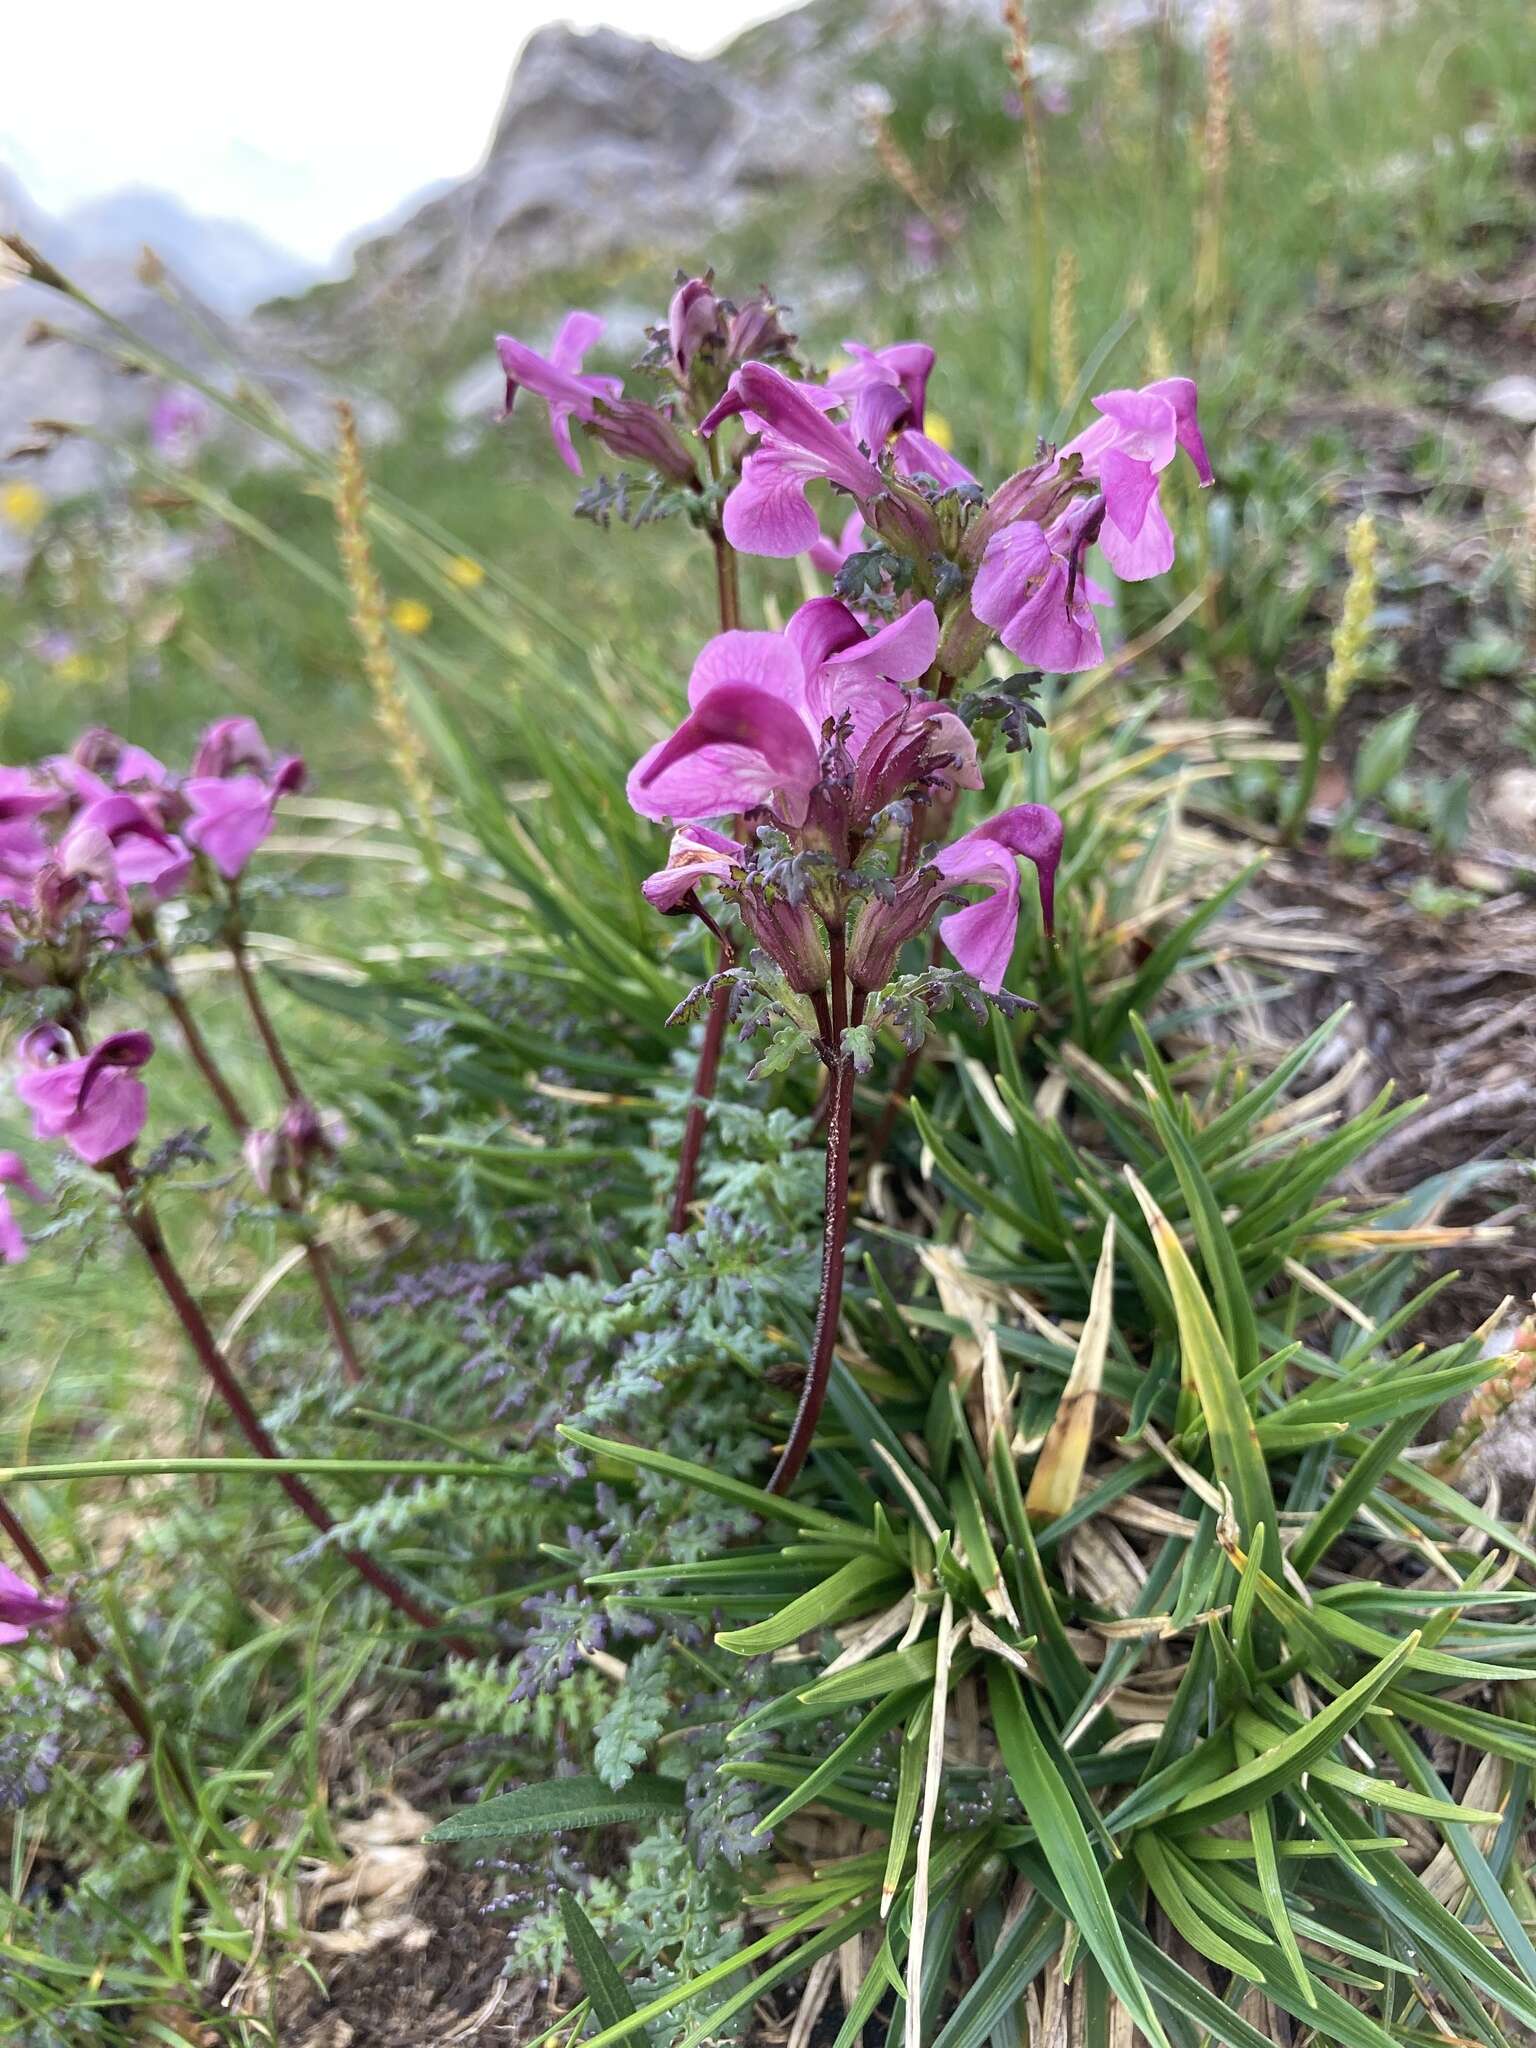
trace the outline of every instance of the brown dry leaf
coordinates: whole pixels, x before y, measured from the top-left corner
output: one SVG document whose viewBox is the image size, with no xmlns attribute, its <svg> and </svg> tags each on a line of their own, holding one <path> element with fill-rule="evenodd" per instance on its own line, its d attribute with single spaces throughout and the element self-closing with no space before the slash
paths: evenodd
<svg viewBox="0 0 1536 2048">
<path fill-rule="evenodd" d="M 1420 1880 L 1442 1906 L 1456 1913 L 1469 1889 L 1466 1877 L 1449 1845 L 1442 1843 L 1429 1865 L 1420 1873 Z M 1481 1760 L 1466 1787 L 1458 1796 L 1463 1805 L 1493 1811 L 1500 1810 L 1505 1803 L 1501 1760 L 1489 1754 Z M 1493 1823 L 1472 1826 L 1470 1831 L 1479 1850 L 1486 1855 L 1498 1830 Z"/>
<path fill-rule="evenodd" d="M 304 1909 L 307 1944 L 328 1955 L 353 1955 L 387 1944 L 418 1950 L 430 1939 L 431 1930 L 408 1909 L 428 1870 L 430 1858 L 422 1844 L 432 1819 L 392 1794 L 366 1818 L 339 1825 L 336 1836 L 351 1853 L 345 1865 L 321 1867 L 308 1880 Z M 338 1926 L 321 1930 L 315 1922 L 338 1905 L 342 1910 Z"/>
</svg>

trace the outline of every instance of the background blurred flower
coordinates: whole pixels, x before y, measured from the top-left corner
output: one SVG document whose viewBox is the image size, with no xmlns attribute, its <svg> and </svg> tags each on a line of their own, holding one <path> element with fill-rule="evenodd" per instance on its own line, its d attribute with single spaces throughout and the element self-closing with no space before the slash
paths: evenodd
<svg viewBox="0 0 1536 2048">
<path fill-rule="evenodd" d="M 463 589 L 475 589 L 484 581 L 485 572 L 481 564 L 466 556 L 456 556 L 446 564 L 446 574 L 451 581 Z"/>
<path fill-rule="evenodd" d="M 418 599 L 406 598 L 395 601 L 390 610 L 390 621 L 397 630 L 410 635 L 420 635 L 430 626 L 433 614 L 427 605 Z"/>
<path fill-rule="evenodd" d="M 48 502 L 41 490 L 30 482 L 17 480 L 0 487 L 0 517 L 10 526 L 22 532 L 30 532 L 40 524 L 46 512 Z"/>
</svg>

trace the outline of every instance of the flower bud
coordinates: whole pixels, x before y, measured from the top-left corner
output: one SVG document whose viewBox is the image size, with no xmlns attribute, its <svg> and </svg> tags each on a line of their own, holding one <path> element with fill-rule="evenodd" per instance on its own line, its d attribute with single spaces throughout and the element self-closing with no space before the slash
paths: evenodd
<svg viewBox="0 0 1536 2048">
<path fill-rule="evenodd" d="M 667 324 L 667 343 L 671 366 L 678 377 L 685 381 L 690 377 L 695 357 L 706 348 L 724 346 L 725 340 L 721 306 L 712 289 L 713 271 L 707 271 L 703 277 L 694 277 L 681 281 L 669 305 Z"/>
<path fill-rule="evenodd" d="M 900 947 L 926 927 L 946 888 L 945 880 L 934 867 L 926 867 L 898 882 L 890 898 L 870 897 L 861 912 L 848 949 L 847 970 L 853 987 L 868 992 L 882 988 L 889 981 Z"/>
<path fill-rule="evenodd" d="M 782 892 L 750 885 L 742 889 L 737 900 L 744 924 L 784 973 L 792 991 L 807 994 L 826 988 L 830 969 L 816 918 L 807 905 L 791 903 Z"/>
<path fill-rule="evenodd" d="M 767 360 L 788 355 L 793 349 L 797 337 L 783 326 L 779 317 L 781 309 L 765 289 L 761 288 L 739 308 L 732 309 L 726 332 L 726 355 L 733 366 L 750 360 Z"/>
<path fill-rule="evenodd" d="M 658 410 L 637 400 L 619 398 L 611 400 L 596 399 L 588 431 L 608 450 L 622 459 L 642 462 L 678 483 L 698 486 L 695 462 L 675 426 Z"/>
</svg>

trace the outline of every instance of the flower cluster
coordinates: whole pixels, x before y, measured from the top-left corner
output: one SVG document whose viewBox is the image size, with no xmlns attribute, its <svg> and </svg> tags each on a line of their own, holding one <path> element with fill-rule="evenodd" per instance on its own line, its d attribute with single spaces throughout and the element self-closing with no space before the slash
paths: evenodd
<svg viewBox="0 0 1536 2048">
<path fill-rule="evenodd" d="M 19 1039 L 16 1090 L 40 1140 L 63 1143 L 88 1165 L 110 1170 L 130 1153 L 147 1119 L 147 1093 L 140 1075 L 155 1049 L 148 1031 L 120 1030 L 90 1047 L 82 1034 L 86 982 L 97 964 L 153 941 L 155 911 L 172 896 L 186 895 L 230 904 L 237 879 L 272 828 L 277 801 L 304 783 L 302 760 L 273 755 L 253 719 L 230 716 L 205 731 L 187 773 L 176 774 L 149 752 L 102 728 L 91 728 L 69 750 L 26 767 L 0 767 L 0 989 L 19 993 L 39 1019 Z M 25 1251 L 5 1190 L 40 1199 L 23 1161 L 0 1152 L 0 1258 L 14 1263 Z"/>
<path fill-rule="evenodd" d="M 829 984 L 828 931 L 844 929 L 850 986 L 867 994 L 887 982 L 904 941 L 925 929 L 942 903 L 955 902 L 938 931 L 951 956 L 990 994 L 1000 990 L 1017 930 L 1020 856 L 1035 863 L 1047 926 L 1062 841 L 1060 819 L 1040 805 L 1020 805 L 946 844 L 959 793 L 983 785 L 974 738 L 953 706 L 955 689 L 996 638 L 1024 664 L 1053 673 L 1081 671 L 1104 657 L 1096 606 L 1109 601 L 1088 568 L 1093 548 L 1121 580 L 1147 579 L 1172 565 L 1175 541 L 1160 501 L 1161 479 L 1182 449 L 1203 485 L 1212 481 L 1191 379 L 1174 377 L 1097 396 L 1095 423 L 989 493 L 925 427 L 934 350 L 917 340 L 877 349 L 848 341 L 843 364 L 819 382 L 806 372 L 766 293 L 740 310 L 718 296 L 709 275 L 681 279 L 645 367 L 667 377 L 670 394 L 654 406 L 625 396 L 621 380 L 581 369 L 603 326 L 589 313 L 570 314 L 547 357 L 506 336 L 497 338 L 511 399 L 523 387 L 546 399 L 557 446 L 574 469 L 573 419 L 611 450 L 649 460 L 659 477 L 702 484 L 690 442 L 712 448 L 712 472 L 725 477 L 716 514 L 719 545 L 743 555 L 810 558 L 839 594 L 806 602 L 781 633 L 726 630 L 707 643 L 691 671 L 686 718 L 635 765 L 627 790 L 635 811 L 676 826 L 667 865 L 644 885 L 657 909 L 702 914 L 701 886 L 723 890 L 792 993 L 811 996 Z M 815 487 L 852 502 L 835 539 L 824 531 Z M 893 874 L 865 857 L 887 830 L 901 846 Z M 728 461 L 712 446 L 734 420 L 740 436 Z M 954 894 L 969 887 L 986 893 L 968 904 Z"/>
</svg>

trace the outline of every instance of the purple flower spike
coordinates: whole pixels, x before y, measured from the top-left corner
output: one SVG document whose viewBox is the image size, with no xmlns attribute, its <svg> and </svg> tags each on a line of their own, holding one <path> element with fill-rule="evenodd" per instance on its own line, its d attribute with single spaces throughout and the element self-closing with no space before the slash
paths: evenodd
<svg viewBox="0 0 1536 2048">
<path fill-rule="evenodd" d="M 1046 931 L 1054 930 L 1054 888 L 1065 832 L 1058 814 L 1045 806 L 1026 804 L 1007 810 L 938 852 L 932 863 L 948 881 L 980 883 L 990 891 L 984 899 L 942 919 L 939 934 L 954 958 L 991 994 L 1000 990 L 1010 962 L 1017 932 L 1019 909 L 1018 857 L 1028 858 L 1036 867 Z"/>
<path fill-rule="evenodd" d="M 68 1604 L 65 1600 L 44 1595 L 5 1565 L 0 1564 L 0 1645 L 11 1645 L 24 1641 L 33 1630 L 47 1626 L 67 1613 Z"/>
<path fill-rule="evenodd" d="M 136 1075 L 154 1054 L 154 1042 L 146 1031 L 130 1031 L 111 1035 L 86 1056 L 69 1057 L 66 1035 L 56 1026 L 40 1026 L 26 1033 L 19 1045 L 24 1069 L 16 1084 L 17 1094 L 32 1113 L 34 1134 L 40 1140 L 62 1140 L 87 1164 L 97 1167 L 131 1149 L 147 1119 L 147 1091 Z"/>
<path fill-rule="evenodd" d="M 594 401 L 599 398 L 614 402 L 622 395 L 622 379 L 581 372 L 583 358 L 604 334 L 606 323 L 591 312 L 574 310 L 567 315 L 546 358 L 511 336 L 497 335 L 496 346 L 506 377 L 506 412 L 510 414 L 518 390 L 524 388 L 545 400 L 549 411 L 551 433 L 563 462 L 573 473 L 582 474 L 581 464 L 572 442 L 570 422 L 573 417 L 586 424 L 594 418 Z"/>
<path fill-rule="evenodd" d="M 13 1189 L 34 1202 L 41 1203 L 45 1198 L 33 1179 L 24 1161 L 13 1151 L 0 1151 L 0 1260 L 7 1264 L 19 1264 L 27 1255 L 27 1248 L 19 1225 L 16 1221 L 6 1190 Z"/>
</svg>

